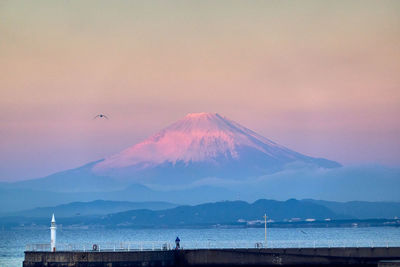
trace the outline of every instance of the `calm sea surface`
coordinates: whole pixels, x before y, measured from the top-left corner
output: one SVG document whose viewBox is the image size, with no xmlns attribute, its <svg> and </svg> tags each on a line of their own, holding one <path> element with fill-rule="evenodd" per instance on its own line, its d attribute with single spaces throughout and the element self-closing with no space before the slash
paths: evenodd
<svg viewBox="0 0 400 267">
<path fill-rule="evenodd" d="M 165 242 L 173 246 L 175 238 L 179 236 L 183 248 L 234 247 L 255 247 L 255 243 L 264 241 L 264 228 L 217 229 L 211 229 L 103 229 L 99 230 L 91 229 L 57 229 L 57 249 L 79 249 L 86 250 L 92 248 L 92 244 L 98 244 L 101 249 L 116 249 L 121 248 L 128 249 L 159 249 Z M 366 228 L 271 228 L 267 230 L 267 247 L 292 247 L 361 246 L 400 246 L 400 228 L 392 227 L 370 227 Z M 20 229 L 18 230 L 0 230 L 0 266 L 22 266 L 25 248 L 27 244 L 38 243 L 48 245 L 50 238 L 50 229 Z"/>
</svg>

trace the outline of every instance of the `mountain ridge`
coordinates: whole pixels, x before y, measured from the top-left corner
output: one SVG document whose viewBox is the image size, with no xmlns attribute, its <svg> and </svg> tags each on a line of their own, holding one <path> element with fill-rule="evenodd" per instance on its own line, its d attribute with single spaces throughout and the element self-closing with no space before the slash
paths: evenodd
<svg viewBox="0 0 400 267">
<path fill-rule="evenodd" d="M 400 202 L 393 202 L 389 203 L 383 202 L 335 202 L 307 199 L 303 200 L 289 199 L 285 201 L 281 201 L 266 199 L 259 199 L 253 202 L 248 202 L 239 200 L 233 201 L 222 201 L 212 202 L 195 205 L 183 205 L 162 209 L 148 209 L 138 206 L 134 209 L 111 213 L 107 215 L 90 213 L 82 214 L 66 217 L 59 213 L 55 214 L 58 219 L 58 223 L 64 226 L 83 227 L 87 226 L 102 227 L 133 227 L 137 228 L 166 227 L 212 227 L 221 225 L 242 226 L 263 226 L 263 215 L 267 214 L 269 222 L 295 223 L 294 228 L 300 221 L 300 226 L 310 222 L 319 221 L 321 227 L 336 226 L 337 222 L 330 224 L 331 221 L 347 221 L 338 224 L 344 226 L 351 227 L 356 220 L 369 220 L 369 222 L 364 221 L 363 224 L 367 226 L 376 221 L 383 220 L 377 226 L 399 226 Z M 47 214 L 42 213 L 42 210 L 35 210 L 40 214 L 25 213 L 21 212 L 20 215 L 0 217 L 0 226 L 47 226 L 53 211 L 56 207 L 47 207 Z M 71 208 L 68 213 L 80 211 L 80 207 L 104 202 L 95 201 L 86 203 L 71 203 L 64 206 Z M 118 207 L 121 202 L 106 202 Z M 340 211 L 343 205 L 349 208 L 343 213 Z M 389 206 L 393 207 L 387 211 L 384 207 Z M 358 207 L 362 208 L 362 213 Z"/>
</svg>

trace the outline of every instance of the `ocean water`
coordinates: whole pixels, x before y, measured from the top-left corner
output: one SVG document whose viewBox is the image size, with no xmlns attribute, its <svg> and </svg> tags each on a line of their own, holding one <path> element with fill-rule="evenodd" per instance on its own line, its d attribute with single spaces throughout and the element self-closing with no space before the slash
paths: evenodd
<svg viewBox="0 0 400 267">
<path fill-rule="evenodd" d="M 136 249 L 160 249 L 164 243 L 173 248 L 175 239 L 179 235 L 182 248 L 254 248 L 256 243 L 261 242 L 265 246 L 264 241 L 265 237 L 264 228 L 239 228 L 183 229 L 66 229 L 58 228 L 57 233 L 57 250 L 69 250 L 73 249 L 86 250 L 91 249 L 93 244 L 97 244 L 101 250 Z M 267 229 L 267 247 L 347 247 L 354 246 L 363 247 L 400 246 L 400 228 L 394 227 L 368 227 L 364 228 L 273 228 Z M 0 230 L 0 266 L 22 266 L 24 251 L 29 244 L 44 244 L 40 246 L 36 245 L 30 247 L 37 249 L 49 249 L 50 235 L 49 229 L 19 229 L 15 230 Z"/>
</svg>

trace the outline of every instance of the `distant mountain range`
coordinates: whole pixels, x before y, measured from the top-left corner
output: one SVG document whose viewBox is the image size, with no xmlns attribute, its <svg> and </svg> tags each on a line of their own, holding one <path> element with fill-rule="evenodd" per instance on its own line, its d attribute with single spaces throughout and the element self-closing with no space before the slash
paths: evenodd
<svg viewBox="0 0 400 267">
<path fill-rule="evenodd" d="M 174 204 L 166 203 L 138 203 L 103 201 L 97 201 L 86 203 L 79 202 L 55 207 L 46 207 L 7 215 L 0 218 L 0 226 L 48 226 L 51 214 L 55 212 L 58 224 L 65 226 L 122 227 L 134 227 L 138 228 L 147 227 L 209 227 L 217 225 L 243 225 L 262 224 L 262 216 L 266 213 L 270 222 L 286 222 L 348 220 L 375 219 L 392 219 L 400 217 L 400 203 L 370 202 L 350 202 L 344 203 L 313 200 L 298 200 L 292 199 L 285 201 L 279 201 L 262 199 L 250 204 L 243 201 L 224 201 L 191 206 L 186 205 L 174 207 Z M 106 211 L 111 211 L 110 214 L 105 215 Z M 164 209 L 159 209 L 163 207 L 171 207 Z"/>
<path fill-rule="evenodd" d="M 320 220 L 328 218 L 345 218 L 345 216 L 337 215 L 326 207 L 308 202 L 303 202 L 295 200 L 289 200 L 284 202 L 269 200 L 259 200 L 251 204 L 243 201 L 232 201 L 209 203 L 193 206 L 180 206 L 172 209 L 157 211 L 136 210 L 123 212 L 109 215 L 101 219 L 102 224 L 109 225 L 113 224 L 123 226 L 145 227 L 168 226 L 194 226 L 223 224 L 233 224 L 239 222 L 261 220 L 264 213 L 268 213 L 268 218 L 277 221 L 282 221 L 297 218 L 301 219 L 314 218 Z"/>
<path fill-rule="evenodd" d="M 100 215 L 104 215 L 131 210 L 143 209 L 152 210 L 162 210 L 176 207 L 178 205 L 172 203 L 164 202 L 138 202 L 120 201 L 116 201 L 94 200 L 96 201 L 84 202 L 74 202 L 60 205 L 52 207 L 42 207 L 16 212 L 12 212 L 0 214 L 0 216 L 7 217 L 11 216 L 26 217 L 37 217 L 46 218 L 53 213 L 57 214 L 57 218 L 64 217 L 85 216 Z"/>
</svg>

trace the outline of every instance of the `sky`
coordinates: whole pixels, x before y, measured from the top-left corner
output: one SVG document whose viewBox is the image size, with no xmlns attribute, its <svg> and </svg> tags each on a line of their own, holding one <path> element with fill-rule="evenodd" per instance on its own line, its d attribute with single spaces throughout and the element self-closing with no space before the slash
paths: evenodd
<svg viewBox="0 0 400 267">
<path fill-rule="evenodd" d="M 346 165 L 376 164 L 394 166 L 400 166 L 400 1 L 394 1 L 134 1 L 6 1 L 0 1 L 0 181 L 14 181 L 44 176 L 59 171 L 79 166 L 115 153 L 142 140 L 189 113 L 196 112 L 217 112 L 277 142 L 303 154 L 331 159 Z M 99 113 L 108 114 L 109 120 L 92 120 Z"/>
</svg>

